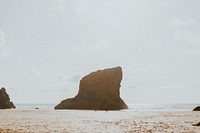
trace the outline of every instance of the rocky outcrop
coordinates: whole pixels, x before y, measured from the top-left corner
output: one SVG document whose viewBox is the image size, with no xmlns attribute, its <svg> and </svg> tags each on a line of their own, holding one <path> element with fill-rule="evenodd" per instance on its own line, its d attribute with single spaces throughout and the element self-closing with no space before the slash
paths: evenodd
<svg viewBox="0 0 200 133">
<path fill-rule="evenodd" d="M 196 123 L 198 124 L 192 124 L 192 126 L 200 126 L 200 122 Z"/>
<path fill-rule="evenodd" d="M 7 93 L 5 88 L 3 86 L 0 90 L 0 109 L 8 109 L 15 108 L 14 104 L 10 101 L 9 95 Z"/>
<path fill-rule="evenodd" d="M 192 110 L 194 111 L 200 111 L 200 106 L 197 106 L 197 107 Z"/>
<path fill-rule="evenodd" d="M 122 78 L 122 69 L 121 67 L 117 67 L 115 68 L 111 68 L 90 73 L 90 74 L 82 78 L 80 82 L 78 94 L 73 98 L 71 98 L 64 100 L 59 104 L 54 108 L 56 109 L 79 109 L 100 110 L 112 110 L 127 109 L 128 107 L 124 101 L 120 98 L 120 85 Z"/>
</svg>

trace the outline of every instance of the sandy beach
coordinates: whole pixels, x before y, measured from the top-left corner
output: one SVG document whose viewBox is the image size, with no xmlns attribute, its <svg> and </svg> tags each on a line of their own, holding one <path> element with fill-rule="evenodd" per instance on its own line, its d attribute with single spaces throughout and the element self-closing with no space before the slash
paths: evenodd
<svg viewBox="0 0 200 133">
<path fill-rule="evenodd" d="M 15 110 L 0 110 L 0 133 L 30 133 L 34 132 L 39 133 L 50 133 L 54 132 L 63 133 L 80 133 L 78 132 L 87 133 L 104 132 L 135 133 L 171 133 L 200 133 L 200 127 L 191 125 L 200 122 L 200 112 L 184 111 L 164 111 L 144 110 L 140 111 L 134 110 L 108 111 L 97 111 L 65 110 L 21 110 L 17 109 Z"/>
</svg>

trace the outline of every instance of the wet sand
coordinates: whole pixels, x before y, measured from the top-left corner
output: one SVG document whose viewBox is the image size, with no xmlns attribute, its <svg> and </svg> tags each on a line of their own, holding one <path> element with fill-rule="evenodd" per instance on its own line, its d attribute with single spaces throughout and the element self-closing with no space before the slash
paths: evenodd
<svg viewBox="0 0 200 133">
<path fill-rule="evenodd" d="M 159 111 L 149 110 L 138 111 L 132 110 L 110 111 L 101 111 L 67 110 L 17 110 L 0 110 L 0 133 L 34 133 L 32 132 L 40 133 L 56 133 L 54 132 L 63 133 L 94 133 L 98 132 L 129 133 L 200 133 L 200 127 L 191 125 L 200 122 L 200 112 L 184 111 Z"/>
</svg>

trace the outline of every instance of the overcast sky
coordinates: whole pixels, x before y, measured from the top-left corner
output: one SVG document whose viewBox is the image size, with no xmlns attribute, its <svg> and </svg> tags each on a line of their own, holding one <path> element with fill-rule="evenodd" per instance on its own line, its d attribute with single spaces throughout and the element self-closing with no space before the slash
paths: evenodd
<svg viewBox="0 0 200 133">
<path fill-rule="evenodd" d="M 101 69 L 119 66 L 123 67 L 123 77 L 121 89 L 121 97 L 128 103 L 200 103 L 200 0 L 95 0 L 11 0 L 0 0 L 0 87 L 5 86 L 13 102 L 16 103 L 57 103 L 66 98 L 73 97 L 77 94 L 79 85 L 79 80 L 88 73 Z"/>
</svg>

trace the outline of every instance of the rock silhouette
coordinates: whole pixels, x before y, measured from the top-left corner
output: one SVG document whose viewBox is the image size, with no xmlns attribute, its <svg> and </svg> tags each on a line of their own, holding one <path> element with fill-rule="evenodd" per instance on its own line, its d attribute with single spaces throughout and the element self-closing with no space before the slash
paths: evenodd
<svg viewBox="0 0 200 133">
<path fill-rule="evenodd" d="M 73 98 L 66 99 L 56 106 L 55 109 L 78 109 L 99 110 L 112 110 L 127 109 L 128 107 L 124 101 L 120 98 L 120 85 L 122 78 L 122 68 L 120 67 L 114 67 L 116 68 L 111 68 L 103 70 L 99 70 L 95 72 L 93 72 L 86 76 L 81 79 L 79 87 L 79 91 L 77 95 Z"/>
<path fill-rule="evenodd" d="M 197 106 L 197 107 L 192 110 L 194 111 L 200 111 L 200 106 Z"/>
<path fill-rule="evenodd" d="M 8 109 L 15 108 L 14 104 L 10 101 L 9 95 L 7 93 L 5 88 L 3 86 L 0 90 L 0 109 Z"/>
<path fill-rule="evenodd" d="M 196 123 L 198 124 L 191 124 L 194 126 L 200 126 L 200 122 Z"/>
</svg>

